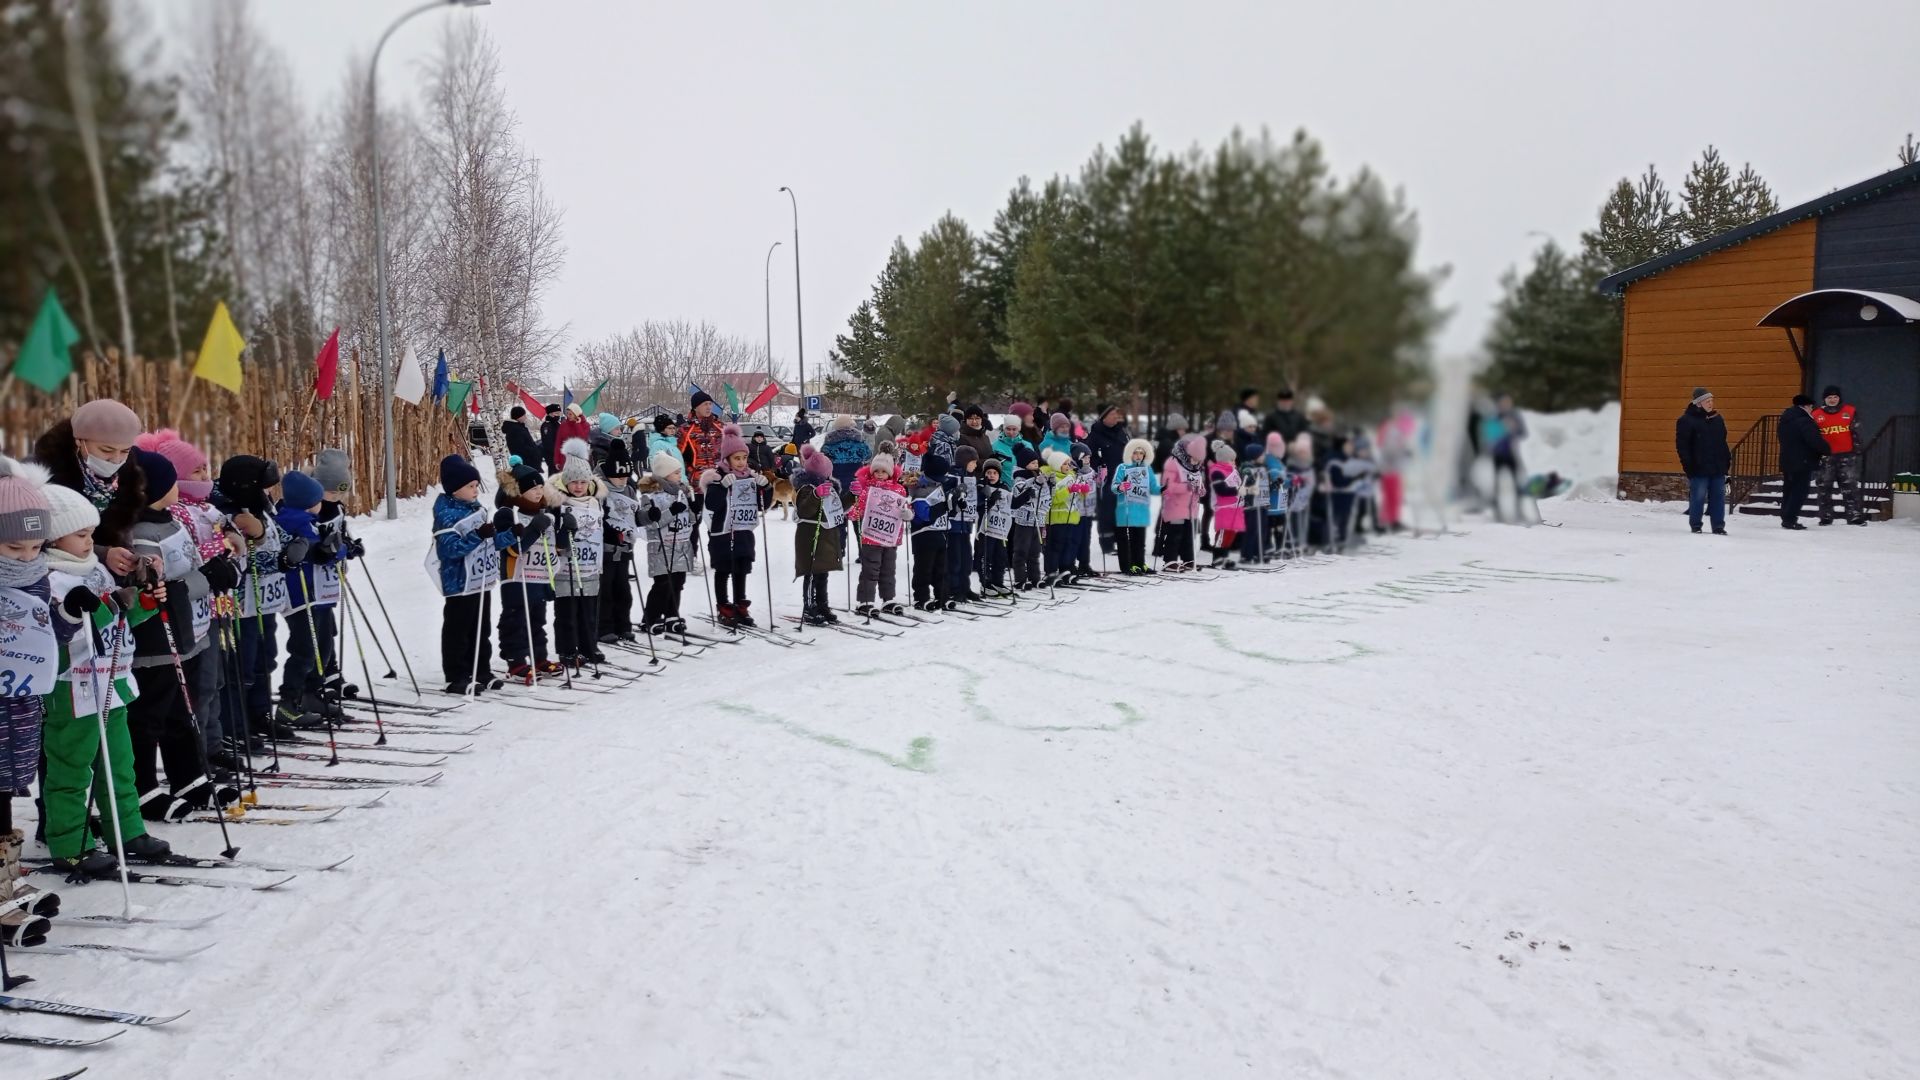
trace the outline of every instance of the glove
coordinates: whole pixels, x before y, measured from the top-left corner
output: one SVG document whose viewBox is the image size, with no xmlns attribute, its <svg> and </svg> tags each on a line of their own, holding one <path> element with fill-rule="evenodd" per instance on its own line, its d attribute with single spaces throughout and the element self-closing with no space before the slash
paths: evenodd
<svg viewBox="0 0 1920 1080">
<path fill-rule="evenodd" d="M 109 593 L 109 597 L 117 608 L 123 611 L 128 610 L 134 605 L 140 603 L 141 590 L 136 587 L 129 586 L 113 590 Z"/>
<path fill-rule="evenodd" d="M 662 514 L 658 505 L 649 505 L 646 512 L 650 522 L 658 523 L 661 520 Z"/>
<path fill-rule="evenodd" d="M 363 541 L 357 538 L 349 538 L 347 542 L 346 557 L 356 559 L 364 557 L 366 549 Z"/>
<path fill-rule="evenodd" d="M 342 547 L 342 541 L 336 533 L 329 533 L 321 539 L 314 549 L 312 561 L 319 564 L 329 563 L 337 560 Z"/>
<path fill-rule="evenodd" d="M 815 487 L 814 492 L 817 498 L 825 499 L 832 494 L 833 489 L 830 484 L 823 483 Z"/>
<path fill-rule="evenodd" d="M 230 559 L 221 556 L 207 561 L 200 569 L 208 583 L 210 592 L 217 594 L 231 591 L 240 581 L 240 572 L 238 566 Z"/>
<path fill-rule="evenodd" d="M 904 522 L 911 522 L 914 518 L 914 509 L 910 506 L 903 506 L 901 512 L 901 520 Z"/>
<path fill-rule="evenodd" d="M 523 548 L 531 547 L 548 529 L 552 523 L 552 518 L 543 511 L 534 514 L 526 524 L 521 528 L 520 541 Z"/>
<path fill-rule="evenodd" d="M 1130 492 L 1133 485 L 1131 481 L 1122 481 L 1119 485 L 1119 490 L 1122 492 Z"/>
<path fill-rule="evenodd" d="M 767 477 L 761 473 L 757 473 L 753 475 L 753 482 L 758 486 L 765 487 L 768 483 Z"/>
<path fill-rule="evenodd" d="M 930 508 L 924 500 L 916 500 L 912 505 L 912 520 L 916 523 L 926 523 L 930 517 Z"/>
<path fill-rule="evenodd" d="M 292 571 L 305 562 L 311 550 L 311 542 L 304 538 L 296 536 L 290 539 L 282 549 L 278 565 L 281 571 Z"/>
<path fill-rule="evenodd" d="M 474 532 L 483 539 L 491 539 L 497 531 L 492 521 L 482 523 Z"/>
<path fill-rule="evenodd" d="M 102 599 L 84 586 L 75 586 L 62 598 L 62 606 L 69 612 L 83 619 L 102 605 Z"/>
<path fill-rule="evenodd" d="M 512 528 L 515 523 L 514 511 L 509 507 L 500 507 L 496 512 L 493 518 L 493 523 L 496 531 L 506 531 Z"/>
<path fill-rule="evenodd" d="M 579 533 L 579 525 L 578 520 L 570 508 L 562 508 L 558 516 L 558 524 L 555 533 L 570 537 Z"/>
<path fill-rule="evenodd" d="M 677 501 L 669 505 L 669 511 L 676 515 L 686 512 L 688 508 L 686 504 L 682 502 Z"/>
<path fill-rule="evenodd" d="M 721 482 L 723 486 L 730 488 L 735 484 L 737 477 L 731 472 L 724 474 L 721 478 Z"/>
</svg>

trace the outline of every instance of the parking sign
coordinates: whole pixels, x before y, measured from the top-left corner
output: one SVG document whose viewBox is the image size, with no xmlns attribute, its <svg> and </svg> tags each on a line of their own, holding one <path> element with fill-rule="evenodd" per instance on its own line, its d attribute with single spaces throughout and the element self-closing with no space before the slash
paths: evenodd
<svg viewBox="0 0 1920 1080">
<path fill-rule="evenodd" d="M 809 411 L 817 411 L 821 409 L 821 398 L 816 395 L 807 397 L 807 407 Z"/>
</svg>

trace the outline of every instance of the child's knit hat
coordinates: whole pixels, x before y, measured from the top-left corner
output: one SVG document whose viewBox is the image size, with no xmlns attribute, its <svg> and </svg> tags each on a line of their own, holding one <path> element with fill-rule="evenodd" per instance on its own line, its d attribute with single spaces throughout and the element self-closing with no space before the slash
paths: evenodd
<svg viewBox="0 0 1920 1080">
<path fill-rule="evenodd" d="M 1034 406 L 1025 402 L 1014 402 L 1009 407 L 1008 412 L 1013 415 L 1019 417 L 1023 423 L 1034 414 Z"/>
<path fill-rule="evenodd" d="M 1076 440 L 1071 443 L 1069 451 L 1072 458 L 1077 461 L 1080 459 L 1090 457 L 1091 453 L 1090 447 L 1082 441 Z"/>
<path fill-rule="evenodd" d="M 1238 425 L 1233 411 L 1223 410 L 1218 415 L 1215 422 L 1215 430 L 1220 431 L 1231 431 Z"/>
<path fill-rule="evenodd" d="M 1016 440 L 1013 444 L 1014 460 L 1017 468 L 1024 469 L 1039 459 L 1038 455 L 1030 443 L 1023 440 Z"/>
<path fill-rule="evenodd" d="M 656 478 L 662 478 L 681 475 L 684 471 L 681 461 L 671 453 L 665 450 L 655 451 L 649 461 L 649 469 Z"/>
<path fill-rule="evenodd" d="M 1265 447 L 1266 453 L 1278 457 L 1283 457 L 1286 449 L 1284 437 L 1278 431 L 1268 433 L 1265 440 Z"/>
<path fill-rule="evenodd" d="M 289 470 L 282 478 L 283 505 L 301 510 L 308 510 L 322 503 L 324 492 L 320 483 L 300 470 Z M 478 473 L 475 469 L 473 479 L 478 479 Z"/>
<path fill-rule="evenodd" d="M 1242 461 L 1246 463 L 1258 463 L 1264 459 L 1267 450 L 1262 443 L 1254 442 L 1249 442 L 1242 448 L 1240 456 Z"/>
<path fill-rule="evenodd" d="M 144 493 L 149 505 L 158 501 L 175 488 L 178 481 L 178 475 L 171 461 L 167 458 L 152 451 L 135 448 L 129 457 L 134 460 L 144 479 Z"/>
<path fill-rule="evenodd" d="M 832 474 L 832 460 L 808 444 L 801 446 L 799 455 L 803 471 L 815 478 L 824 479 Z"/>
<path fill-rule="evenodd" d="M 723 462 L 734 454 L 747 452 L 748 448 L 742 436 L 738 425 L 730 423 L 723 426 L 721 439 L 718 450 L 718 457 Z"/>
<path fill-rule="evenodd" d="M 471 483 L 478 483 L 481 478 L 477 469 L 464 457 L 458 454 L 450 454 L 443 458 L 439 465 L 439 475 L 443 492 L 450 495 Z M 225 475 L 223 470 L 223 489 Z"/>
<path fill-rule="evenodd" d="M 1071 433 L 1072 427 L 1072 420 L 1068 415 L 1062 412 L 1053 413 L 1048 424 L 1052 431 L 1063 434 Z"/>
<path fill-rule="evenodd" d="M 966 465 L 979 460 L 979 453 L 973 446 L 961 445 L 955 448 L 954 467 L 963 470 Z"/>
<path fill-rule="evenodd" d="M 892 454 L 885 452 L 878 452 L 873 455 L 868 464 L 869 473 L 884 471 L 890 476 L 894 470 L 895 464 Z"/>
<path fill-rule="evenodd" d="M 938 430 L 942 433 L 949 436 L 957 436 L 960 430 L 960 420 L 952 414 L 948 413 L 941 416 L 938 420 Z"/>
<path fill-rule="evenodd" d="M 98 509 L 85 497 L 76 491 L 59 485 L 48 484 L 42 491 L 51 509 L 50 521 L 46 537 L 50 542 L 89 527 L 97 527 L 100 521 Z"/>
<path fill-rule="evenodd" d="M 665 434 L 667 428 L 675 425 L 673 417 L 663 411 L 654 417 L 652 423 L 653 429 L 656 434 Z"/>
<path fill-rule="evenodd" d="M 1188 421 L 1183 414 L 1176 412 L 1172 412 L 1167 416 L 1166 423 L 1169 430 L 1183 430 L 1189 427 Z"/>
<path fill-rule="evenodd" d="M 337 447 L 319 450 L 312 475 L 326 493 L 345 493 L 351 485 L 351 479 L 348 454 Z"/>
<path fill-rule="evenodd" d="M 561 473 L 562 483 L 588 482 L 594 479 L 591 458 L 591 448 L 587 441 L 579 438 L 573 438 L 565 441 L 562 447 L 564 461 Z"/>
<path fill-rule="evenodd" d="M 168 428 L 138 436 L 133 445 L 166 458 L 174 467 L 177 477 L 185 477 L 207 464 L 207 456 L 191 443 L 183 439 L 177 430 Z"/>
<path fill-rule="evenodd" d="M 49 476 L 43 468 L 18 461 L 10 457 L 0 456 L 0 542 L 50 541 L 60 535 L 51 531 L 52 508 L 42 489 Z"/>
<path fill-rule="evenodd" d="M 1041 458 L 1046 465 L 1056 470 L 1063 470 L 1071 463 L 1068 455 L 1057 450 L 1047 449 L 1041 453 Z"/>
<path fill-rule="evenodd" d="M 921 470 L 924 476 L 936 480 L 944 478 L 949 470 L 949 462 L 944 456 L 932 454 L 926 456 L 922 459 Z"/>
<path fill-rule="evenodd" d="M 1197 465 L 1204 461 L 1207 451 L 1207 441 L 1203 435 L 1193 434 L 1185 437 L 1178 445 L 1190 463 Z"/>
<path fill-rule="evenodd" d="M 602 412 L 597 415 L 597 425 L 599 430 L 604 433 L 610 433 L 619 425 L 619 419 L 614 413 Z"/>
<path fill-rule="evenodd" d="M 1215 462 L 1230 463 L 1235 462 L 1236 456 L 1231 444 L 1220 440 L 1215 440 L 1211 447 L 1211 456 Z"/>
</svg>

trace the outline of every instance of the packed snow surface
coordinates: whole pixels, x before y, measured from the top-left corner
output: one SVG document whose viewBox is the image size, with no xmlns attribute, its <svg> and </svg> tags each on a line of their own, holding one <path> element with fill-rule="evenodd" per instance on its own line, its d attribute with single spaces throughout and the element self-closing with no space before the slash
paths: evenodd
<svg viewBox="0 0 1920 1080">
<path fill-rule="evenodd" d="M 1552 501 L 1544 509 L 1562 528 L 1465 524 L 1466 534 L 1376 541 L 1366 555 L 1092 596 L 1060 609 L 919 628 L 880 642 L 809 630 L 809 646 L 727 645 L 628 687 L 539 713 L 502 694 L 460 714 L 493 726 L 467 740 L 408 735 L 406 742 L 474 743 L 436 783 L 308 828 L 236 828 L 245 857 L 311 861 L 353 852 L 354 862 L 267 893 L 145 888 L 137 896 L 156 915 L 230 910 L 205 930 L 56 930 L 55 940 L 219 947 L 177 964 L 11 954 L 35 997 L 190 1016 L 84 1054 L 0 1047 L 0 1076 L 38 1078 L 88 1063 L 99 1077 L 814 1077 L 1909 1078 L 1920 1075 L 1916 692 L 1920 690 L 1920 530 L 1899 524 L 1793 532 L 1736 516 L 1731 537 L 1692 536 L 1669 507 Z M 437 679 L 437 601 L 422 570 L 426 505 L 414 501 L 399 521 L 364 523 L 372 569 L 423 684 Z M 776 606 L 793 611 L 790 528 L 771 524 Z M 117 885 L 62 889 L 72 911 L 118 910 Z M 218 851 L 214 825 L 165 827 L 178 851 Z M 47 1033 L 100 1033 L 76 1019 L 25 1016 L 4 1026 Z M 706 610 L 695 578 L 686 610 Z"/>
</svg>

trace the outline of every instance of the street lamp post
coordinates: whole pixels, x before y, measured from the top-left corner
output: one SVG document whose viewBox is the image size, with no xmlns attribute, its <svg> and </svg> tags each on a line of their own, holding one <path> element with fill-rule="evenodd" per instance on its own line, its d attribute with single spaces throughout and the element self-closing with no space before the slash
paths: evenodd
<svg viewBox="0 0 1920 1080">
<path fill-rule="evenodd" d="M 764 282 L 766 321 L 766 362 L 770 381 L 778 381 L 774 377 L 771 349 L 770 294 L 770 260 L 775 249 L 780 246 L 781 242 L 775 241 L 768 250 L 764 265 Z"/>
<path fill-rule="evenodd" d="M 369 64 L 367 99 L 373 209 L 376 250 L 375 256 L 377 327 L 377 351 L 381 374 L 386 518 L 397 518 L 397 475 L 395 455 L 393 394 L 392 389 L 393 370 L 388 358 L 389 325 L 386 298 L 386 275 L 387 253 L 384 232 L 376 83 L 378 60 L 387 41 L 402 24 L 417 15 L 440 8 L 487 6 L 492 0 L 430 0 L 398 17 L 381 36 Z"/>
<path fill-rule="evenodd" d="M 788 194 L 792 205 L 795 274 L 797 359 L 800 403 L 804 408 L 806 400 L 806 388 L 804 354 L 804 343 L 801 304 L 800 252 L 798 231 L 797 198 L 790 187 L 782 186 L 779 190 Z"/>
</svg>

